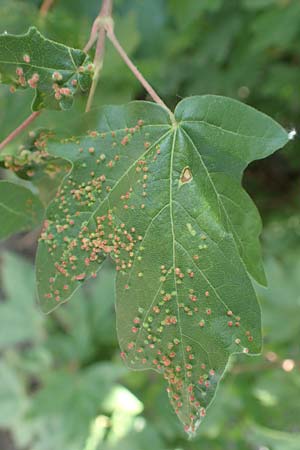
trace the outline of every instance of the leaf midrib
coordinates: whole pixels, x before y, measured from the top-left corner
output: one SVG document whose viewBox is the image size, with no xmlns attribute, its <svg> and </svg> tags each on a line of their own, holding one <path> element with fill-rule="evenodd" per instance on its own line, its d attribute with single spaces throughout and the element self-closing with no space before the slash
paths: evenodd
<svg viewBox="0 0 300 450">
<path fill-rule="evenodd" d="M 170 192 L 170 201 L 169 199 L 170 204 L 169 209 L 170 207 L 170 217 L 172 240 L 172 252 L 173 254 L 172 258 L 173 262 L 173 267 L 174 287 L 176 294 L 176 300 L 178 320 L 178 326 L 180 335 L 180 339 L 184 371 L 185 384 L 188 385 L 187 381 L 186 362 L 184 350 L 183 339 L 183 334 L 181 326 L 181 321 L 179 303 L 178 294 L 175 271 L 176 265 L 176 248 L 175 250 L 176 243 L 175 230 L 174 226 L 173 207 L 173 179 L 174 157 L 175 147 L 178 128 L 174 129 L 174 135 L 172 145 L 170 159 L 170 182 L 169 186 Z M 188 390 L 185 388 L 186 405 L 189 406 L 188 397 Z"/>
</svg>

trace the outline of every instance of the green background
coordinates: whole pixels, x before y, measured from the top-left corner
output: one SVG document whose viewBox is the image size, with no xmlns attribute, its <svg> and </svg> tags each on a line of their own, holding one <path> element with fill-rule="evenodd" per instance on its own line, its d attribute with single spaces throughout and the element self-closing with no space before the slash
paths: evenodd
<svg viewBox="0 0 300 450">
<path fill-rule="evenodd" d="M 104 450 L 108 449 L 137 450 L 224 450 L 299 450 L 300 446 L 300 289 L 299 140 L 298 136 L 286 148 L 275 155 L 251 165 L 245 175 L 244 184 L 258 206 L 264 221 L 263 247 L 269 289 L 257 288 L 262 307 L 265 345 L 262 357 L 233 357 L 216 399 L 195 440 L 188 441 L 168 402 L 163 379 L 153 372 L 128 372 L 121 362 L 115 330 L 113 268 L 107 263 L 101 277 L 76 294 L 70 303 L 48 316 L 42 315 L 35 303 L 33 263 L 35 248 L 36 232 L 18 235 L 1 244 L 0 363 L 0 448 L 4 450 Z M 300 2 L 295 0 L 115 0 L 116 33 L 131 57 L 170 107 L 174 107 L 182 97 L 207 93 L 227 95 L 245 102 L 272 116 L 287 129 L 298 128 L 300 81 Z M 49 38 L 80 48 L 86 43 L 91 24 L 99 9 L 99 0 L 57 0 L 46 18 L 39 17 L 40 1 L 0 0 L 1 32 L 22 33 L 32 24 Z M 109 44 L 94 106 L 123 103 L 129 100 L 146 98 L 145 93 Z M 30 114 L 31 93 L 26 91 L 11 95 L 5 85 L 0 87 L 0 140 Z M 67 128 L 69 134 L 80 129 L 82 112 L 87 98 L 79 96 L 72 112 L 46 112 L 38 120 L 35 126 Z M 22 181 L 26 186 L 36 189 L 27 181 Z"/>
</svg>

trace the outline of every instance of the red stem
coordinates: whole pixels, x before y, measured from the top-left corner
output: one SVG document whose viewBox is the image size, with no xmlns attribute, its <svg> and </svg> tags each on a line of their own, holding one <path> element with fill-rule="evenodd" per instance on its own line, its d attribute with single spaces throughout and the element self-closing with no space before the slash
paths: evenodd
<svg viewBox="0 0 300 450">
<path fill-rule="evenodd" d="M 98 16 L 94 22 L 91 33 L 90 38 L 86 46 L 85 45 L 85 50 L 88 49 L 97 41 L 94 59 L 94 75 L 87 102 L 85 111 L 87 112 L 90 111 L 100 76 L 100 73 L 102 69 L 105 50 L 106 31 L 104 25 L 104 20 L 111 18 L 113 2 L 113 0 L 103 0 L 102 6 Z"/>
<path fill-rule="evenodd" d="M 52 6 L 54 0 L 44 0 L 40 8 L 40 15 L 41 17 L 45 17 L 49 11 Z"/>
<path fill-rule="evenodd" d="M 113 1 L 114 0 L 103 0 L 101 10 L 99 15 L 102 17 L 110 17 L 112 13 Z"/>
<path fill-rule="evenodd" d="M 13 140 L 23 131 L 40 115 L 42 111 L 36 111 L 38 112 L 34 112 L 20 125 L 2 141 L 0 145 L 0 151 L 8 144 Z"/>
<path fill-rule="evenodd" d="M 142 85 L 156 103 L 167 109 L 171 116 L 172 114 L 168 107 L 158 95 L 152 87 L 144 77 L 139 70 L 133 63 L 130 59 L 118 40 L 115 34 L 112 26 L 106 24 L 107 35 L 109 39 L 123 60 L 132 72 L 137 79 Z"/>
<path fill-rule="evenodd" d="M 98 37 L 98 34 L 101 28 L 101 25 L 99 19 L 106 17 L 111 17 L 113 4 L 113 0 L 103 0 L 102 6 L 98 15 L 93 24 L 90 35 L 89 39 L 83 50 L 86 53 L 92 48 Z"/>
</svg>

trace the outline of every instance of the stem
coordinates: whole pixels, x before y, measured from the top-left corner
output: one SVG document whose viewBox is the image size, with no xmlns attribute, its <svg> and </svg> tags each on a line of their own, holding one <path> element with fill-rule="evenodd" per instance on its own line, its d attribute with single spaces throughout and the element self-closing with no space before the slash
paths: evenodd
<svg viewBox="0 0 300 450">
<path fill-rule="evenodd" d="M 105 30 L 102 25 L 99 31 L 94 60 L 94 64 L 95 70 L 87 102 L 86 108 L 86 112 L 90 111 L 100 76 L 100 73 L 103 66 L 103 62 L 105 50 L 105 41 L 106 35 Z"/>
<path fill-rule="evenodd" d="M 36 111 L 38 112 L 34 112 L 20 125 L 2 141 L 0 145 L 0 151 L 8 144 L 13 140 L 24 130 L 40 115 L 42 111 Z"/>
<path fill-rule="evenodd" d="M 113 4 L 113 0 L 103 0 L 101 9 L 99 15 L 101 17 L 110 17 L 112 13 Z"/>
<path fill-rule="evenodd" d="M 91 30 L 89 39 L 86 45 L 84 46 L 83 50 L 86 54 L 92 48 L 97 39 L 99 24 L 98 16 L 97 18 L 94 22 Z"/>
<path fill-rule="evenodd" d="M 97 39 L 96 49 L 94 59 L 94 64 L 95 70 L 87 102 L 86 108 L 86 112 L 90 111 L 96 90 L 99 81 L 101 70 L 102 70 L 105 51 L 105 43 L 106 37 L 105 24 L 110 22 L 112 20 L 111 17 L 113 2 L 113 0 L 103 0 L 102 6 L 98 16 L 94 22 L 91 33 L 89 41 L 85 47 L 85 51 L 90 49 L 94 44 Z"/>
<path fill-rule="evenodd" d="M 158 104 L 166 109 L 169 113 L 172 119 L 173 118 L 173 114 L 167 106 L 144 77 L 139 70 L 133 63 L 121 45 L 116 36 L 114 32 L 113 28 L 109 23 L 106 26 L 107 35 L 109 39 L 123 60 L 132 72 L 137 79 L 142 85 L 154 101 Z"/>
<path fill-rule="evenodd" d="M 41 17 L 45 17 L 49 11 L 53 4 L 54 0 L 44 0 L 40 8 L 40 15 Z"/>
</svg>

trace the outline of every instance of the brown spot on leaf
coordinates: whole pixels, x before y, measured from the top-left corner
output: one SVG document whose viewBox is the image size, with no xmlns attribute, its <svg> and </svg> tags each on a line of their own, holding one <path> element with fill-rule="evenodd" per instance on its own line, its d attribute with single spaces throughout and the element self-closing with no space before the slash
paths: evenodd
<svg viewBox="0 0 300 450">
<path fill-rule="evenodd" d="M 191 182 L 193 178 L 193 176 L 190 168 L 188 166 L 183 169 L 180 178 L 179 186 L 180 184 L 180 186 L 187 183 Z"/>
</svg>

